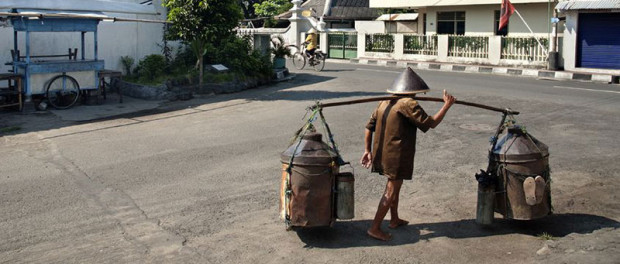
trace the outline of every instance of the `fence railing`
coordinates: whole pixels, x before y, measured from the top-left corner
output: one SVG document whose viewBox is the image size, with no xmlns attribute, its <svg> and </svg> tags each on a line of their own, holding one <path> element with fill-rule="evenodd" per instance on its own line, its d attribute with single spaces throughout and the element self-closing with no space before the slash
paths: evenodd
<svg viewBox="0 0 620 264">
<path fill-rule="evenodd" d="M 453 35 L 449 35 L 448 38 L 448 56 L 454 57 L 477 58 L 488 58 L 489 46 L 489 38 L 485 36 L 471 36 Z"/>
<path fill-rule="evenodd" d="M 357 57 L 357 32 L 340 32 L 336 33 L 328 33 L 328 57 L 333 58 L 341 58 L 348 59 Z"/>
<path fill-rule="evenodd" d="M 438 53 L 437 39 L 438 39 L 437 35 L 404 35 L 404 54 L 408 54 L 431 55 L 437 55 Z"/>
<path fill-rule="evenodd" d="M 531 37 L 502 37 L 501 50 L 501 59 L 523 60 L 532 61 L 538 61 L 543 62 L 547 60 L 547 57 L 544 50 L 548 50 L 549 43 L 547 38 L 538 38 L 543 47 L 539 45 L 535 38 Z"/>
<path fill-rule="evenodd" d="M 365 51 L 370 52 L 394 52 L 394 36 L 390 34 L 366 34 L 366 44 Z"/>
</svg>

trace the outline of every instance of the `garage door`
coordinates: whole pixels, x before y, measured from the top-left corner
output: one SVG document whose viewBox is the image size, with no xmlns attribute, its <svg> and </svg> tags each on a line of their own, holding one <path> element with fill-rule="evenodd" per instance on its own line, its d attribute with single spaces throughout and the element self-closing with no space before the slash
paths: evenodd
<svg viewBox="0 0 620 264">
<path fill-rule="evenodd" d="M 620 69 L 620 14 L 616 13 L 584 13 L 579 14 L 578 33 L 577 67 L 589 68 L 612 69 Z"/>
</svg>

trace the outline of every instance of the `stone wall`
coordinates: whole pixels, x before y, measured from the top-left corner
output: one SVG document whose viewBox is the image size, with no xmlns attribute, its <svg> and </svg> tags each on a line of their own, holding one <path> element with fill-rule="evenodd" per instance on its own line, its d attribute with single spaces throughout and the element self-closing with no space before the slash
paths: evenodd
<svg viewBox="0 0 620 264">
<path fill-rule="evenodd" d="M 249 78 L 246 80 L 237 80 L 229 82 L 219 83 L 206 83 L 201 86 L 197 85 L 179 85 L 170 81 L 160 85 L 153 86 L 137 84 L 124 81 L 118 81 L 112 84 L 116 87 L 119 87 L 123 95 L 146 100 L 167 100 L 171 101 L 180 100 L 187 100 L 192 98 L 194 94 L 208 95 L 211 94 L 222 94 L 238 92 L 249 89 L 257 88 L 259 86 L 271 83 L 271 78 Z"/>
</svg>

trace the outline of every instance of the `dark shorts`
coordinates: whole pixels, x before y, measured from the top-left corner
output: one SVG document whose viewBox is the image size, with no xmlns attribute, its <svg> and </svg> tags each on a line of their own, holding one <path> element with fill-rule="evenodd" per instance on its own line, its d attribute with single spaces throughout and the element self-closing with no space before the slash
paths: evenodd
<svg viewBox="0 0 620 264">
<path fill-rule="evenodd" d="M 412 175 L 409 175 L 408 177 L 400 175 L 397 175 L 395 176 L 383 173 L 383 171 L 378 171 L 380 170 L 373 169 L 372 172 L 375 172 L 391 180 L 412 180 Z"/>
</svg>

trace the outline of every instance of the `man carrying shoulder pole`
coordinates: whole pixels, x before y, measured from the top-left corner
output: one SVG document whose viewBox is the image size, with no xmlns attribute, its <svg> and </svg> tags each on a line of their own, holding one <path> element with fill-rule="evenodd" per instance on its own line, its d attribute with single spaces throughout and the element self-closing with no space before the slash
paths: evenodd
<svg viewBox="0 0 620 264">
<path fill-rule="evenodd" d="M 444 105 L 434 116 L 428 116 L 413 97 L 397 97 L 391 100 L 381 101 L 373 113 L 366 127 L 365 134 L 365 151 L 360 161 L 365 168 L 372 168 L 371 171 L 387 177 L 387 184 L 371 226 L 367 231 L 368 235 L 376 239 L 386 241 L 391 240 L 391 234 L 381 231 L 381 223 L 390 210 L 390 222 L 388 227 L 394 229 L 408 224 L 408 221 L 399 218 L 398 211 L 398 205 L 400 189 L 404 180 L 411 180 L 413 171 L 417 128 L 424 132 L 440 124 L 447 112 L 457 99 L 444 90 L 443 97 Z M 430 91 L 429 87 L 411 68 L 407 68 L 396 80 L 388 92 L 397 95 L 413 95 Z"/>
</svg>

